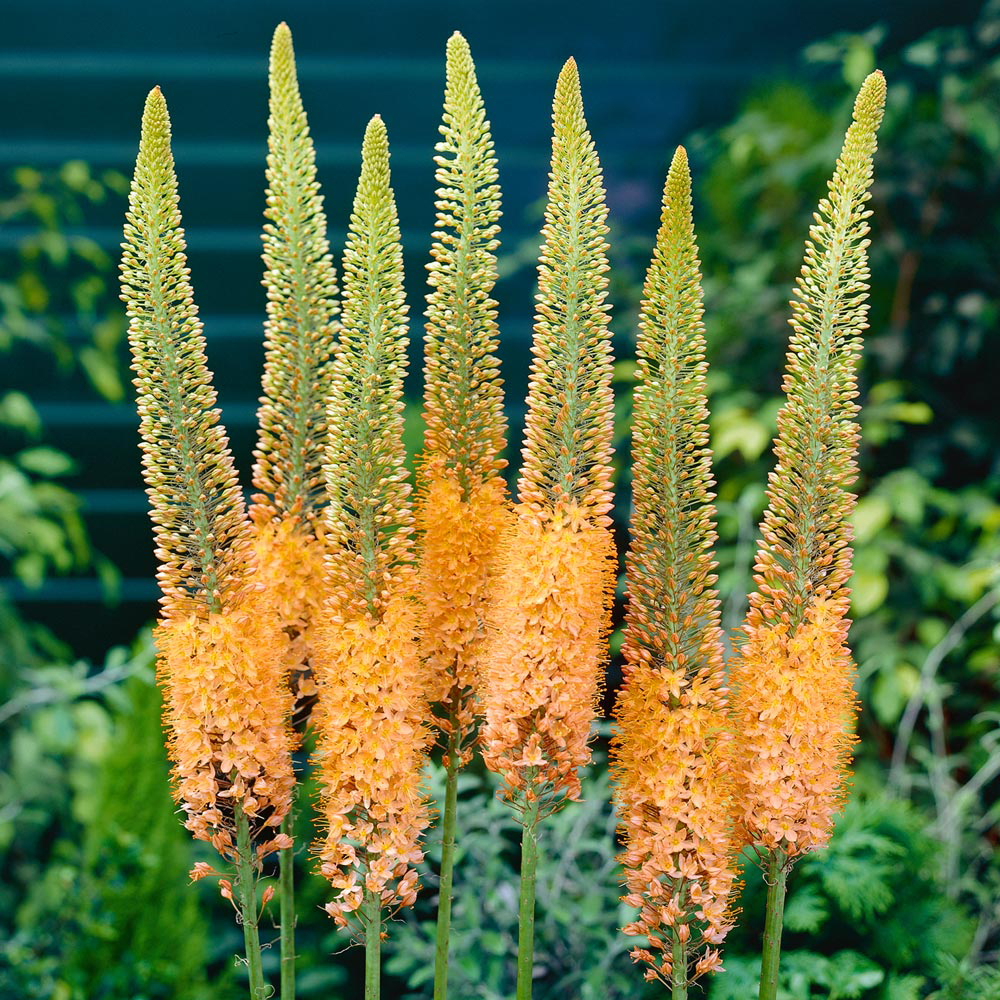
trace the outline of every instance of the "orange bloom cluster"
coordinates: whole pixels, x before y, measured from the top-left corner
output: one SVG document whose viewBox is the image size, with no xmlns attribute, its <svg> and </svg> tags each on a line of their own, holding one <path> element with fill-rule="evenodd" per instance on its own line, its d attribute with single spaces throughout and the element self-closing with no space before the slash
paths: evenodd
<svg viewBox="0 0 1000 1000">
<path fill-rule="evenodd" d="M 298 707 L 309 707 L 317 694 L 317 686 L 313 677 L 311 632 L 313 623 L 323 608 L 326 597 L 323 528 L 319 518 L 306 522 L 295 516 L 272 519 L 256 505 L 251 511 L 255 523 L 252 538 L 256 571 L 254 579 L 281 624 L 289 646 L 288 654 L 291 666 L 291 685 Z"/>
<path fill-rule="evenodd" d="M 425 661 L 428 669 L 428 698 L 443 709 L 436 721 L 440 729 L 458 739 L 462 765 L 472 756 L 461 740 L 472 733 L 474 721 L 473 697 L 483 643 L 489 574 L 500 538 L 511 517 L 504 482 L 499 476 L 471 485 L 466 498 L 456 473 L 439 467 L 440 463 L 429 463 L 425 472 L 426 492 L 417 508 L 417 528 L 422 537 L 420 568 L 420 590 L 423 607 L 422 628 Z"/>
<path fill-rule="evenodd" d="M 640 909 L 639 919 L 623 928 L 626 934 L 649 937 L 650 949 L 634 949 L 632 959 L 648 963 L 646 979 L 659 979 L 670 986 L 673 969 L 672 943 L 675 932 L 689 953 L 703 948 L 687 981 L 721 968 L 719 946 L 734 923 L 729 898 L 736 884 L 736 847 L 732 831 L 733 783 L 730 768 L 731 741 L 726 710 L 717 675 L 707 670 L 690 679 L 683 670 L 659 669 L 647 662 L 634 666 L 616 704 L 616 714 L 622 736 L 616 740 L 614 763 L 616 797 L 627 842 L 622 857 L 626 880 L 625 902 Z"/>
<path fill-rule="evenodd" d="M 364 890 L 380 894 L 383 908 L 412 905 L 417 891 L 416 865 L 424 858 L 419 839 L 430 818 L 421 791 L 421 771 L 433 733 L 426 723 L 425 679 L 415 640 L 418 616 L 411 598 L 399 592 L 388 599 L 379 618 L 352 615 L 344 619 L 332 609 L 315 625 L 314 640 L 323 695 L 313 714 L 319 748 L 314 759 L 318 765 L 325 830 L 316 848 L 321 871 L 337 893 L 325 908 L 339 926 L 346 926 L 363 901 Z"/>
<path fill-rule="evenodd" d="M 210 841 L 223 856 L 235 860 L 234 805 L 238 804 L 248 818 L 259 858 L 285 845 L 276 831 L 290 807 L 294 783 L 291 756 L 294 738 L 288 723 L 293 698 L 287 683 L 288 643 L 279 621 L 260 606 L 254 593 L 231 610 L 166 619 L 153 633 L 159 653 L 158 676 L 164 692 L 164 720 L 170 733 L 168 751 L 174 766 L 175 796 L 186 814 L 185 826 L 199 839 Z"/>
<path fill-rule="evenodd" d="M 557 808 L 563 799 L 577 800 L 581 792 L 578 770 L 590 760 L 589 737 L 601 690 L 615 574 L 615 550 L 610 530 L 596 526 L 571 508 L 546 517 L 523 503 L 500 542 L 497 574 L 491 599 L 488 637 L 484 645 L 480 683 L 485 715 L 481 736 L 486 764 L 504 779 L 507 799 L 523 791 L 527 801 L 538 800 L 541 808 Z"/>
<path fill-rule="evenodd" d="M 732 709 L 736 739 L 735 770 L 740 806 L 738 820 L 746 841 L 794 857 L 827 845 L 835 816 L 846 795 L 857 701 L 853 686 L 854 669 L 847 643 L 848 622 L 838 602 L 817 600 L 809 607 L 805 619 L 790 636 L 787 623 L 747 629 L 747 638 L 730 673 L 734 691 Z"/>
</svg>

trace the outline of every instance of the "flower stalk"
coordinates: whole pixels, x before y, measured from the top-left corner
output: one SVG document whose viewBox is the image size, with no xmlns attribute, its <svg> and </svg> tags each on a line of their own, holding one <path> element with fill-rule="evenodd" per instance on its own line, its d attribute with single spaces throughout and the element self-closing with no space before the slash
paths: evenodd
<svg viewBox="0 0 1000 1000">
<path fill-rule="evenodd" d="M 475 728 L 474 695 L 481 651 L 488 579 L 508 507 L 503 471 L 506 424 L 497 350 L 496 302 L 490 297 L 497 278 L 496 251 L 499 245 L 500 194 L 493 145 L 471 54 L 466 40 L 457 32 L 448 41 L 441 141 L 436 146 L 437 213 L 432 245 L 424 355 L 425 359 L 424 450 L 418 468 L 417 527 L 420 535 L 419 590 L 423 606 L 422 648 L 428 670 L 429 700 L 437 706 L 435 721 L 444 739 L 447 776 L 442 822 L 442 853 L 436 937 L 434 998 L 446 1000 L 458 773 L 470 758 Z"/>
<path fill-rule="evenodd" d="M 859 432 L 856 370 L 868 314 L 868 241 L 873 160 L 887 92 L 884 77 L 876 70 L 862 83 L 836 168 L 811 226 L 792 304 L 791 334 L 774 452 L 777 460 L 771 475 L 755 565 L 755 587 L 730 679 L 733 687 L 732 722 L 736 740 L 737 821 L 744 844 L 753 845 L 766 864 L 768 887 L 760 999 L 773 1000 L 777 992 L 786 872 L 798 857 L 828 844 L 836 814 L 846 798 L 857 708 L 853 683 L 855 670 L 848 644 L 852 532 L 849 519 L 857 499 L 850 489 L 856 479 Z"/>
<path fill-rule="evenodd" d="M 579 771 L 590 759 L 589 739 L 601 688 L 615 572 L 614 546 L 610 530 L 613 402 L 607 297 L 607 213 L 600 165 L 585 121 L 577 65 L 570 59 L 560 73 L 553 106 L 552 164 L 538 273 L 539 289 L 518 504 L 500 539 L 488 611 L 489 626 L 479 678 L 484 716 L 481 738 L 485 763 L 503 778 L 503 795 L 521 812 L 523 848 L 517 997 L 530 998 L 534 923 L 534 881 L 537 862 L 537 823 L 581 792 Z"/>
</svg>

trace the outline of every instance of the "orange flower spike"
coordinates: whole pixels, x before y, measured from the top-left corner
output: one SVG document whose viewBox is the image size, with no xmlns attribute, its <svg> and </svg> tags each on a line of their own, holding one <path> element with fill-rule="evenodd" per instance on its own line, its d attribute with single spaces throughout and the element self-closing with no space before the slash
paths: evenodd
<svg viewBox="0 0 1000 1000">
<path fill-rule="evenodd" d="M 468 43 L 457 31 L 448 41 L 442 141 L 437 145 L 437 224 L 431 254 L 425 348 L 424 451 L 418 472 L 421 489 L 416 515 L 421 540 L 420 592 L 424 607 L 424 650 L 428 665 L 431 701 L 440 705 L 438 725 L 447 736 L 449 750 L 464 764 L 470 755 L 467 746 L 474 727 L 473 693 L 482 636 L 488 573 L 509 508 L 503 475 L 506 425 L 499 365 L 496 302 L 490 297 L 497 278 L 496 253 L 499 242 L 500 195 L 492 139 Z"/>
<path fill-rule="evenodd" d="M 122 269 L 122 296 L 127 305 L 146 482 L 150 496 L 163 594 L 163 619 L 155 634 L 176 794 L 194 836 L 212 842 L 224 856 L 234 860 L 238 810 L 248 820 L 253 848 L 263 854 L 289 806 L 292 782 L 286 642 L 277 617 L 259 610 L 259 593 L 246 566 L 251 560 L 250 529 L 224 429 L 220 423 L 186 262 L 170 140 L 170 125 L 165 100 L 157 87 L 147 97 L 126 225 Z"/>
<path fill-rule="evenodd" d="M 484 719 L 481 737 L 486 763 L 504 779 L 505 795 L 543 814 L 580 795 L 578 769 L 590 760 L 588 741 L 601 690 L 615 574 L 615 550 L 610 528 L 613 401 L 607 297 L 607 211 L 599 161 L 585 121 L 576 63 L 569 59 L 559 76 L 553 107 L 552 164 L 539 267 L 539 292 L 516 519 L 501 537 L 496 578 L 489 611 L 489 635 L 482 659 L 481 694 Z"/>
<path fill-rule="evenodd" d="M 317 691 L 311 675 L 309 630 L 326 597 L 321 509 L 325 501 L 324 461 L 327 438 L 326 403 L 332 377 L 332 354 L 338 308 L 335 275 L 326 236 L 327 222 L 316 174 L 315 152 L 298 86 L 291 32 L 283 22 L 275 29 L 270 56 L 270 127 L 263 254 L 268 317 L 265 326 L 265 362 L 253 480 L 256 492 L 251 510 L 258 584 L 281 618 L 292 645 L 293 685 L 297 700 L 296 718 L 306 715 Z"/>
<path fill-rule="evenodd" d="M 390 182 L 388 140 L 384 124 L 377 116 L 368 123 L 362 149 L 362 166 L 344 259 L 342 327 L 334 363 L 325 472 L 330 503 L 327 510 L 328 566 L 334 593 L 312 632 L 319 700 L 313 714 L 317 737 L 316 763 L 320 782 L 321 838 L 316 847 L 320 869 L 335 891 L 326 908 L 340 926 L 362 924 L 371 950 L 378 948 L 382 911 L 412 904 L 415 897 L 416 865 L 423 857 L 419 841 L 429 819 L 420 776 L 431 737 L 425 679 L 419 653 L 410 504 L 402 437 L 403 383 L 406 367 L 407 330 L 399 230 Z"/>
<path fill-rule="evenodd" d="M 788 625 L 763 626 L 750 633 L 733 668 L 731 679 L 735 693 L 733 708 L 734 727 L 739 736 L 741 766 L 737 769 L 740 810 L 737 818 L 746 841 L 793 858 L 826 845 L 848 789 L 857 702 L 853 687 L 854 670 L 847 642 L 849 622 L 834 601 L 817 600 L 808 610 L 805 620 L 790 637 Z"/>
<path fill-rule="evenodd" d="M 858 436 L 856 368 L 868 311 L 868 240 L 873 159 L 886 98 L 886 79 L 876 70 L 862 84 L 839 159 L 806 241 L 805 257 L 792 304 L 792 327 L 784 383 L 786 402 L 779 413 L 775 455 L 755 566 L 755 585 L 738 654 L 731 671 L 739 822 L 744 839 L 765 855 L 768 883 L 760 1000 L 774 1000 L 777 994 L 783 905 L 787 872 L 795 858 L 827 844 L 846 789 L 857 704 L 853 689 L 854 669 L 847 643 L 852 532 L 849 521 L 856 499 L 850 489 L 856 477 Z"/>
<path fill-rule="evenodd" d="M 615 796 L 624 834 L 625 901 L 641 910 L 638 919 L 624 928 L 625 933 L 649 938 L 650 948 L 633 950 L 633 959 L 647 963 L 647 977 L 686 989 L 688 983 L 719 968 L 718 946 L 732 927 L 731 897 L 736 885 L 737 844 L 732 823 L 733 795 L 719 608 L 711 547 L 716 539 L 705 387 L 706 366 L 700 267 L 692 219 L 691 180 L 685 150 L 677 148 L 665 183 L 661 224 L 646 280 L 640 316 L 633 418 L 633 500 L 630 548 L 626 559 L 628 600 L 624 641 L 625 681 L 616 705 L 618 731 L 611 746 Z"/>
</svg>

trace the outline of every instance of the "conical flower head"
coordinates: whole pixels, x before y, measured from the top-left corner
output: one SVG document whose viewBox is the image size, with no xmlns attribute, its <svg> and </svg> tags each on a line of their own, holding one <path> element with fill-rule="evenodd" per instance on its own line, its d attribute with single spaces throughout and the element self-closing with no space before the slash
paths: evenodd
<svg viewBox="0 0 1000 1000">
<path fill-rule="evenodd" d="M 589 761 L 588 740 L 602 685 L 615 572 L 614 544 L 609 527 L 613 401 L 607 307 L 606 209 L 599 161 L 585 122 L 576 64 L 570 59 L 560 74 L 554 102 L 552 164 L 539 267 L 539 289 L 519 500 L 513 522 L 500 539 L 497 574 L 488 614 L 489 628 L 481 665 L 481 699 L 485 718 L 481 735 L 486 763 L 503 777 L 506 795 L 520 804 L 535 800 L 546 811 L 580 795 L 579 768 Z"/>
<path fill-rule="evenodd" d="M 804 262 L 792 303 L 792 327 L 784 383 L 786 402 L 778 416 L 778 433 L 773 446 L 777 463 L 769 478 L 768 497 L 755 569 L 756 592 L 752 596 L 748 625 L 799 623 L 814 599 L 831 599 L 846 610 L 851 569 L 851 530 L 849 519 L 856 497 L 848 490 L 855 480 L 858 438 L 856 369 L 868 313 L 868 207 L 878 129 L 883 115 L 886 87 L 882 73 L 875 71 L 863 83 L 827 195 L 822 199 L 806 242 Z"/>
<path fill-rule="evenodd" d="M 121 268 L 122 297 L 127 310 L 145 478 L 154 527 L 164 614 L 170 615 L 220 609 L 241 584 L 241 571 L 247 554 L 248 530 L 244 505 L 205 355 L 205 342 L 190 283 L 170 139 L 170 121 L 165 100 L 158 86 L 148 94 L 143 114 L 140 143 L 126 217 Z"/>
<path fill-rule="evenodd" d="M 633 415 L 633 505 L 626 579 L 628 599 L 624 642 L 625 680 L 616 705 L 618 730 L 611 748 L 616 801 L 624 834 L 625 901 L 639 909 L 638 919 L 624 927 L 626 933 L 647 937 L 653 947 L 634 949 L 632 958 L 647 962 L 647 978 L 688 982 L 720 966 L 719 945 L 732 925 L 730 898 L 736 883 L 737 844 L 732 823 L 733 793 L 721 634 L 712 545 L 716 539 L 705 389 L 705 349 L 700 268 L 692 218 L 690 173 L 684 148 L 677 148 L 666 179 L 660 228 L 644 287 L 637 348 L 638 360 Z M 684 955 L 685 970 L 674 970 L 675 955 Z"/>
<path fill-rule="evenodd" d="M 421 490 L 416 515 L 420 546 L 420 593 L 424 608 L 423 634 L 432 701 L 440 705 L 439 725 L 462 757 L 474 723 L 473 694 L 482 640 L 488 577 L 501 530 L 508 519 L 506 489 L 502 474 L 506 424 L 499 367 L 496 302 L 490 297 L 497 278 L 496 255 L 499 231 L 500 195 L 490 130 L 467 41 L 457 32 L 448 40 L 442 141 L 437 144 L 437 222 L 431 254 L 425 349 L 425 447 L 419 469 Z"/>
<path fill-rule="evenodd" d="M 390 183 L 388 139 L 380 117 L 368 124 L 362 149 L 362 167 L 344 260 L 343 312 L 330 400 L 326 474 L 330 502 L 327 519 L 332 597 L 312 632 L 319 700 L 313 716 L 317 737 L 316 763 L 320 782 L 321 839 L 316 848 L 321 870 L 336 891 L 327 909 L 341 926 L 364 918 L 359 909 L 365 893 L 374 894 L 385 909 L 412 904 L 416 892 L 416 865 L 422 857 L 419 841 L 429 817 L 420 782 L 430 736 L 425 678 L 419 654 L 419 622 L 415 600 L 409 487 L 404 466 L 402 399 L 406 361 L 407 331 L 398 225 Z"/>
<path fill-rule="evenodd" d="M 263 233 L 267 319 L 265 326 L 265 365 L 254 478 L 257 505 L 271 518 L 297 516 L 310 522 L 325 502 L 324 460 L 327 437 L 327 399 L 332 381 L 333 351 L 337 311 L 335 274 L 326 234 L 327 222 L 316 173 L 315 152 L 298 86 L 291 32 L 283 22 L 275 31 L 270 54 L 269 82 L 270 86 L 269 149 L 267 160 L 266 222 Z"/>
<path fill-rule="evenodd" d="M 826 844 L 847 780 L 856 704 L 852 685 L 854 670 L 847 644 L 851 529 L 848 520 L 856 499 L 849 489 L 855 477 L 858 438 L 855 370 L 866 323 L 868 287 L 867 241 L 872 163 L 887 90 L 882 73 L 874 72 L 863 83 L 826 198 L 822 199 L 806 244 L 805 260 L 796 290 L 785 381 L 786 402 L 779 415 L 774 448 L 778 463 L 771 475 L 755 570 L 756 591 L 752 594 L 739 655 L 731 671 L 740 796 L 739 815 L 745 839 L 793 857 Z"/>
<path fill-rule="evenodd" d="M 236 806 L 249 818 L 252 838 L 261 855 L 279 847 L 274 830 L 289 809 L 293 782 L 291 755 L 294 742 L 287 723 L 292 704 L 287 685 L 287 638 L 249 571 L 252 555 L 247 518 L 205 358 L 204 342 L 188 278 L 166 104 L 158 88 L 147 97 L 126 225 L 122 270 L 122 296 L 127 304 L 146 481 L 152 504 L 165 618 L 157 629 L 158 673 L 164 692 L 164 715 L 176 792 L 194 836 L 211 841 L 226 857 L 234 857 Z"/>
<path fill-rule="evenodd" d="M 293 687 L 297 695 L 298 716 L 307 711 L 316 692 L 311 674 L 309 630 L 326 597 L 321 510 L 326 500 L 324 466 L 327 443 L 327 402 L 333 375 L 333 348 L 337 310 L 335 275 L 326 235 L 327 222 L 316 174 L 315 152 L 298 86 L 291 32 L 283 22 L 275 31 L 269 58 L 270 105 L 266 203 L 263 239 L 268 318 L 265 325 L 265 361 L 254 472 L 255 498 L 251 511 L 258 582 L 271 598 L 293 645 Z"/>
<path fill-rule="evenodd" d="M 362 166 L 343 259 L 343 307 L 329 399 L 326 469 L 328 503 L 326 519 L 330 549 L 331 583 L 336 604 L 355 613 L 377 613 L 389 591 L 412 573 L 412 515 L 403 441 L 403 382 L 407 367 L 408 326 L 403 283 L 403 265 L 397 214 L 390 183 L 388 137 L 383 121 L 376 115 L 366 128 L 362 149 Z"/>
</svg>

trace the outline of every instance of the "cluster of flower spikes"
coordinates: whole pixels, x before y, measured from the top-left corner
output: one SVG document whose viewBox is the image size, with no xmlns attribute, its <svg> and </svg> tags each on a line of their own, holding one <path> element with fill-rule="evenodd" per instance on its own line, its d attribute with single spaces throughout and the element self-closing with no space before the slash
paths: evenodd
<svg viewBox="0 0 1000 1000">
<path fill-rule="evenodd" d="M 647 937 L 650 947 L 633 949 L 633 959 L 647 963 L 646 979 L 685 984 L 722 966 L 718 947 L 732 926 L 731 897 L 736 885 L 737 844 L 733 822 L 733 785 L 719 606 L 711 548 L 716 538 L 705 382 L 706 365 L 700 268 L 692 219 L 691 182 L 685 149 L 677 148 L 666 179 L 660 228 L 645 284 L 640 316 L 633 418 L 633 500 L 630 549 L 626 561 L 628 603 L 624 638 L 625 680 L 616 704 L 618 730 L 612 744 L 612 770 L 624 837 L 625 902 L 639 909 L 638 918 L 624 928 L 626 934 Z"/>
<path fill-rule="evenodd" d="M 423 606 L 423 643 L 432 703 L 439 705 L 437 724 L 448 739 L 447 750 L 466 764 L 475 720 L 474 697 L 490 571 L 501 532 L 509 519 L 509 506 L 503 474 L 506 424 L 498 357 L 497 307 L 491 295 L 497 276 L 495 251 L 499 245 L 500 192 L 490 130 L 467 41 L 457 32 L 448 40 L 442 141 L 437 144 L 437 223 L 431 254 L 425 348 L 425 446 L 419 469 L 420 493 L 415 517 L 420 539 L 420 595 Z"/>
<path fill-rule="evenodd" d="M 164 693 L 164 715 L 176 794 L 186 815 L 186 826 L 200 839 L 211 841 L 224 856 L 234 859 L 237 813 L 245 816 L 259 857 L 283 845 L 274 833 L 290 806 L 293 785 L 287 649 L 279 620 L 268 611 L 253 577 L 250 528 L 206 361 L 204 339 L 188 276 L 166 102 L 158 87 L 147 98 L 124 235 L 121 281 L 128 317 L 145 477 L 155 532 L 163 612 L 154 636 L 159 651 L 158 674 Z"/>
<path fill-rule="evenodd" d="M 580 794 L 579 769 L 590 760 L 589 737 L 601 688 L 615 572 L 614 544 L 610 529 L 613 402 L 607 296 L 606 206 L 599 162 L 584 117 L 577 67 L 570 59 L 560 73 L 554 100 L 552 162 L 539 269 L 539 289 L 518 504 L 511 524 L 500 539 L 480 681 L 484 720 L 481 736 L 485 763 L 502 776 L 506 798 L 548 812 Z"/>
<path fill-rule="evenodd" d="M 315 849 L 321 869 L 337 893 L 326 909 L 339 925 L 366 920 L 365 896 L 388 908 L 412 904 L 416 894 L 416 863 L 421 859 L 420 838 L 429 814 L 419 786 L 431 735 L 424 669 L 420 659 L 410 500 L 403 442 L 403 387 L 408 343 L 399 227 L 390 183 L 388 139 L 383 121 L 376 116 L 367 125 L 362 148 L 362 167 L 344 255 L 342 317 L 329 401 L 326 465 L 328 574 L 332 597 L 313 628 L 314 670 L 320 692 L 312 720 L 317 736 L 316 761 L 320 785 L 322 837 Z"/>
<path fill-rule="evenodd" d="M 883 74 L 875 71 L 863 82 L 832 180 L 811 228 L 792 306 L 792 327 L 784 387 L 786 402 L 779 415 L 774 451 L 778 462 L 769 479 L 768 500 L 755 567 L 755 584 L 739 653 L 731 671 L 740 822 L 746 840 L 791 859 L 827 842 L 848 775 L 850 735 L 857 709 L 852 687 L 854 669 L 847 645 L 852 510 L 858 436 L 855 373 L 863 331 L 867 328 L 869 199 L 878 129 L 883 115 L 886 88 Z"/>
<path fill-rule="evenodd" d="M 304 722 L 317 694 L 311 668 L 311 628 L 326 599 L 322 510 L 326 492 L 323 468 L 327 434 L 327 399 L 333 372 L 332 359 L 337 310 L 335 274 L 326 234 L 327 223 L 316 174 L 315 154 L 297 81 L 291 33 L 284 22 L 275 30 L 270 55 L 270 128 L 263 254 L 268 317 L 265 329 L 265 361 L 253 482 L 257 491 L 251 511 L 258 583 L 268 596 L 288 635 L 297 720 Z"/>
</svg>

